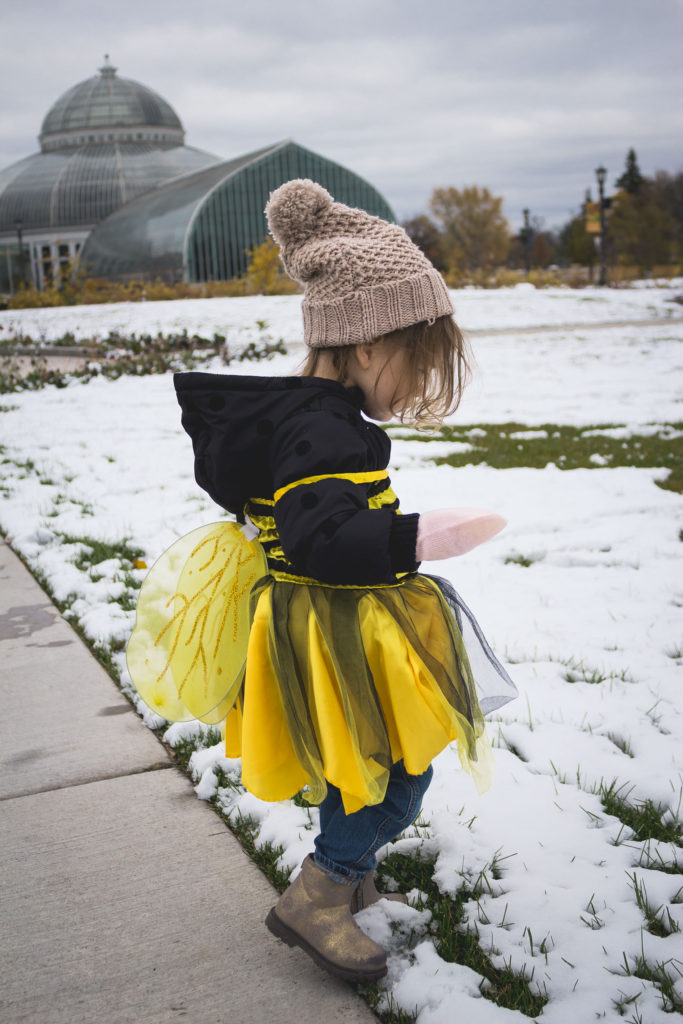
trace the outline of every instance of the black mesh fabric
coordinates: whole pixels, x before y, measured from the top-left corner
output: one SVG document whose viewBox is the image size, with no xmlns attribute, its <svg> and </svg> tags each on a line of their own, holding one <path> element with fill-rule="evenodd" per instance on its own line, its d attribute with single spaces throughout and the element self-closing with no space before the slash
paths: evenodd
<svg viewBox="0 0 683 1024">
<path fill-rule="evenodd" d="M 382 800 L 392 763 L 404 759 L 407 770 L 417 774 L 449 743 L 456 741 L 462 766 L 476 777 L 490 772 L 490 750 L 487 745 L 482 704 L 490 711 L 515 697 L 517 690 L 486 641 L 471 612 L 447 582 L 416 573 L 394 586 L 363 588 L 300 584 L 265 576 L 252 591 L 252 613 L 263 625 L 252 631 L 244 686 L 249 689 L 251 671 L 274 679 L 278 698 L 271 707 L 251 708 L 251 716 L 280 714 L 308 787 L 305 797 L 316 804 L 325 797 L 328 780 L 364 804 Z M 353 793 L 347 779 L 358 774 L 369 781 L 367 791 Z M 250 789 L 250 764 L 244 763 L 243 776 Z M 241 711 L 249 699 L 243 688 L 238 704 Z M 253 791 L 264 799 L 270 798 L 257 782 Z M 335 726 L 330 732 L 329 706 L 333 706 Z M 462 630 L 469 636 L 471 649 L 466 648 Z"/>
</svg>

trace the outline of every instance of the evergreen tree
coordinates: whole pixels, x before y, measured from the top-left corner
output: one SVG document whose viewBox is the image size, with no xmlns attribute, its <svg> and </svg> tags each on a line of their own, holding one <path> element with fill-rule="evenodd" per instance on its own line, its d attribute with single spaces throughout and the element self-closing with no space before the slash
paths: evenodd
<svg viewBox="0 0 683 1024">
<path fill-rule="evenodd" d="M 679 263 L 683 262 L 683 171 L 673 175 L 665 171 L 657 171 L 653 180 L 649 181 L 649 190 L 652 201 L 664 212 L 666 219 L 666 232 L 670 245 L 670 253 L 673 261 Z"/>
<path fill-rule="evenodd" d="M 616 263 L 625 266 L 637 266 L 641 273 L 650 271 L 656 266 L 670 263 L 673 253 L 669 236 L 666 212 L 653 200 L 649 181 L 636 196 L 625 192 L 616 197 L 610 212 L 608 231 L 611 252 Z"/>
<path fill-rule="evenodd" d="M 592 269 L 596 261 L 596 249 L 593 236 L 586 231 L 584 212 L 582 212 L 570 220 L 560 231 L 560 242 L 562 257 L 566 262 L 588 266 L 591 271 L 592 280 Z"/>
<path fill-rule="evenodd" d="M 644 177 L 641 173 L 638 164 L 635 150 L 632 147 L 627 154 L 624 173 L 616 182 L 617 187 L 621 188 L 631 195 L 637 195 L 645 181 Z"/>
</svg>

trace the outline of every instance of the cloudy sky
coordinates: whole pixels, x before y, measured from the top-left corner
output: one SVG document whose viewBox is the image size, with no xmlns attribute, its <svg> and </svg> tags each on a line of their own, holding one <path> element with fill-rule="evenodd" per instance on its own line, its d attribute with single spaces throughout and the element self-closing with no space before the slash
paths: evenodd
<svg viewBox="0 0 683 1024">
<path fill-rule="evenodd" d="M 635 147 L 643 173 L 683 171 L 683 0 L 321 0 L 185 0 L 114 0 L 107 5 L 79 0 L 24 0 L 21 4 L 3 0 L 0 9 L 0 169 L 36 150 L 41 121 L 54 101 L 71 86 L 93 75 L 108 52 L 120 76 L 138 80 L 164 96 L 177 111 L 187 131 L 186 144 L 229 158 L 288 137 L 356 171 L 381 190 L 401 220 L 426 210 L 433 187 L 479 185 L 504 198 L 504 211 L 515 228 L 526 206 L 549 227 L 561 225 L 579 206 L 600 162 L 607 167 L 610 187 L 622 171 L 627 148 Z"/>
</svg>

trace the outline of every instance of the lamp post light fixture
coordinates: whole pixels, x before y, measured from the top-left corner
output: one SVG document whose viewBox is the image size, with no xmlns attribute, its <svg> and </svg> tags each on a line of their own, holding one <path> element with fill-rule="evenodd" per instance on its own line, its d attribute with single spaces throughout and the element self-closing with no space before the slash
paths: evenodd
<svg viewBox="0 0 683 1024">
<path fill-rule="evenodd" d="M 600 231 L 600 268 L 599 285 L 604 287 L 607 283 L 607 244 L 606 221 L 606 207 L 604 193 L 604 185 L 607 173 L 607 170 L 602 165 L 597 168 L 595 172 L 598 183 L 599 195 Z"/>
</svg>

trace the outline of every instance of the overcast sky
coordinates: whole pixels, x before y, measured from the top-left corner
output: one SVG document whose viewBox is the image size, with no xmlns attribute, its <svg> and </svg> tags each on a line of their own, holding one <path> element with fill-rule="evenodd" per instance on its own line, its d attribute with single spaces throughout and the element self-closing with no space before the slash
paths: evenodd
<svg viewBox="0 0 683 1024">
<path fill-rule="evenodd" d="M 149 0 L 114 0 L 107 5 L 79 0 L 0 2 L 0 169 L 38 149 L 37 137 L 43 117 L 62 92 L 94 74 L 108 52 L 120 76 L 143 82 L 172 103 L 186 130 L 186 143 L 227 159 L 288 137 L 362 175 L 383 193 L 401 220 L 427 210 L 430 193 L 437 186 L 483 185 L 504 198 L 504 211 L 515 228 L 526 206 L 549 227 L 562 225 L 579 207 L 588 186 L 595 190 L 595 167 L 605 164 L 610 187 L 622 171 L 627 149 L 635 147 L 642 172 L 683 170 L 683 0 L 255 0 Z"/>
</svg>

